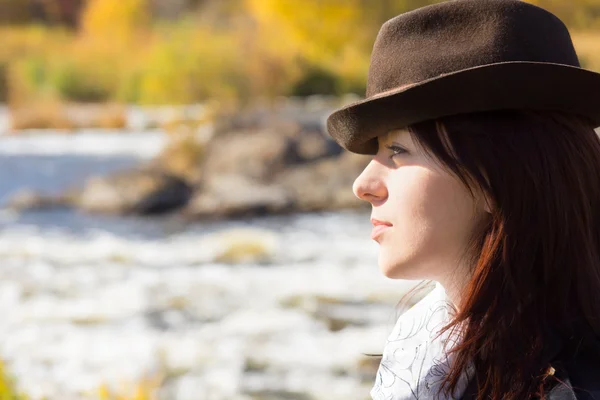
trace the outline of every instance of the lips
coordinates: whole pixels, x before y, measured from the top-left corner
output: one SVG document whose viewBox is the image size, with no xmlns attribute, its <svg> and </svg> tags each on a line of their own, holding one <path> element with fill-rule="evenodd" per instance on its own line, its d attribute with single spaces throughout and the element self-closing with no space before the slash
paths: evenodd
<svg viewBox="0 0 600 400">
<path fill-rule="evenodd" d="M 378 219 L 372 218 L 371 217 L 371 221 L 374 226 L 382 225 L 391 226 L 392 226 L 392 224 L 386 221 L 376 220 Z"/>
<path fill-rule="evenodd" d="M 392 226 L 392 224 L 386 221 L 383 221 L 372 218 L 371 221 L 374 227 L 371 233 L 371 238 L 374 240 L 381 235 L 381 234 Z"/>
</svg>

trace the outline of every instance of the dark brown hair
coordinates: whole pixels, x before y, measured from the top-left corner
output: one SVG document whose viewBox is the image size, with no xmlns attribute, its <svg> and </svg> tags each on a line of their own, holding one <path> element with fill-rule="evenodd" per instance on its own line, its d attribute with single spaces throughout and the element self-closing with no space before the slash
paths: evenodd
<svg viewBox="0 0 600 400">
<path fill-rule="evenodd" d="M 600 140 L 588 119 L 566 113 L 517 110 L 501 110 L 452 116 L 423 122 L 408 127 L 413 139 L 423 150 L 464 183 L 472 193 L 474 188 L 486 194 L 493 204 L 490 218 L 473 236 L 464 254 L 470 258 L 473 269 L 458 311 L 441 332 L 459 327 L 464 337 L 452 350 L 455 356 L 454 366 L 444 382 L 446 394 L 454 392 L 460 375 L 472 359 L 478 386 L 478 399 L 518 400 L 543 397 L 554 385 L 563 384 L 557 377 L 549 375 L 550 364 L 542 357 L 551 330 L 565 339 L 581 338 L 574 348 L 585 352 L 585 337 L 597 338 L 600 334 L 600 157 Z M 561 353 L 566 358 L 573 354 Z"/>
</svg>

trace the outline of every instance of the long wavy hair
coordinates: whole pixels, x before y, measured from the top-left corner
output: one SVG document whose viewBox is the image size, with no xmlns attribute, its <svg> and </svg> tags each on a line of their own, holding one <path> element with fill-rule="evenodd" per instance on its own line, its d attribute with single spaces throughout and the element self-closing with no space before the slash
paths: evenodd
<svg viewBox="0 0 600 400">
<path fill-rule="evenodd" d="M 451 350 L 454 356 L 453 366 L 442 387 L 447 394 L 454 392 L 460 375 L 472 360 L 478 389 L 477 399 L 501 399 L 505 400 L 542 399 L 553 386 L 564 383 L 550 371 L 552 366 L 542 355 L 549 340 L 549 332 L 553 332 L 565 340 L 579 339 L 575 345 L 560 354 L 569 358 L 575 350 L 585 351 L 585 338 L 598 338 L 600 334 L 600 140 L 590 120 L 570 113 L 521 110 L 497 110 L 452 116 L 418 123 L 407 128 L 417 145 L 463 183 L 470 190 L 479 189 L 492 201 L 491 217 L 475 230 L 464 254 L 472 267 L 470 279 L 463 291 L 461 302 L 452 319 L 441 331 L 459 328 L 463 337 Z"/>
</svg>

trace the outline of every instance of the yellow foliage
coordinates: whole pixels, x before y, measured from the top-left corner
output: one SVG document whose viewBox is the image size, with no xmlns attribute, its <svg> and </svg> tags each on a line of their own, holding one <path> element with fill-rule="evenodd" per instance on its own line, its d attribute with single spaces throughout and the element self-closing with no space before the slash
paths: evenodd
<svg viewBox="0 0 600 400">
<path fill-rule="evenodd" d="M 98 400 L 156 400 L 158 390 L 161 386 L 164 380 L 164 373 L 159 373 L 154 376 L 141 379 L 138 383 L 131 385 L 123 385 L 122 390 L 118 392 L 109 388 L 106 384 L 99 387 L 95 394 Z M 28 398 L 25 394 L 21 393 L 16 390 L 14 382 L 5 369 L 4 362 L 0 361 L 0 400 L 27 400 Z"/>
<path fill-rule="evenodd" d="M 572 32 L 572 38 L 575 46 L 581 63 L 583 67 L 600 72 L 600 30 L 596 31 L 592 31 Z"/>
<path fill-rule="evenodd" d="M 59 56 L 52 54 L 45 54 L 30 56 L 15 60 L 8 67 L 10 103 L 14 105 L 27 104 L 39 100 L 44 100 L 105 101 L 110 100 L 118 85 L 117 69 L 103 67 L 109 59 L 96 54 L 89 58 L 76 51 L 66 51 Z M 65 49 L 73 49 L 73 47 L 65 47 Z"/>
<path fill-rule="evenodd" d="M 64 45 L 70 42 L 71 36 L 67 31 L 60 29 L 34 25 L 20 27 L 0 26 L 0 36 L 2 39 L 2 46 L 0 46 L 0 60 L 5 61 L 9 61 L 26 55 L 46 53 L 54 52 L 59 53 L 62 49 Z"/>
<path fill-rule="evenodd" d="M 173 22 L 152 23 L 148 9 L 150 0 L 88 0 L 86 4 L 79 34 L 58 28 L 37 26 L 0 27 L 0 100 L 7 99 L 12 104 L 29 104 L 34 101 L 113 101 L 142 104 L 174 104 L 202 102 L 208 99 L 253 101 L 261 97 L 273 98 L 291 93 L 302 94 L 321 90 L 337 93 L 348 91 L 361 93 L 366 79 L 372 45 L 381 23 L 397 14 L 442 0 L 302 0 L 301 5 L 295 0 L 230 0 L 219 6 L 219 12 L 203 12 L 199 19 L 191 16 Z M 600 2 L 596 0 L 526 0 L 550 10 L 564 20 L 570 28 L 584 67 L 600 70 L 599 36 L 594 31 L 600 31 Z"/>
<path fill-rule="evenodd" d="M 247 0 L 247 4 L 251 13 L 268 33 L 272 40 L 281 45 L 281 51 L 288 52 L 295 50 L 300 52 L 311 61 L 320 61 L 324 58 L 337 57 L 347 46 L 364 47 L 370 26 L 369 21 L 364 20 L 361 6 L 362 0 L 337 0 L 303 1 L 301 7 L 296 0 Z M 357 29 L 360 25 L 364 29 Z"/>
<path fill-rule="evenodd" d="M 350 87 L 345 87 L 339 88 L 343 91 L 348 91 L 352 85 L 360 85 L 361 82 L 365 81 L 368 72 L 370 56 L 354 47 L 346 47 L 340 56 L 338 62 L 330 68 L 340 76 L 342 82 Z"/>
<path fill-rule="evenodd" d="M 108 387 L 108 385 L 101 385 L 98 389 L 95 394 L 99 400 L 157 400 L 157 392 L 164 380 L 163 374 L 154 375 L 156 376 L 143 378 L 140 382 L 132 385 L 123 385 L 123 389 L 118 393 Z M 24 394 L 19 392 L 15 389 L 15 385 L 12 378 L 8 374 L 4 366 L 4 362 L 0 361 L 0 400 L 26 400 L 29 398 Z"/>
<path fill-rule="evenodd" d="M 87 4 L 82 19 L 82 27 L 85 34 L 98 37 L 113 38 L 119 40 L 128 40 L 138 31 L 148 25 L 149 21 L 149 13 L 147 0 L 89 0 Z"/>
<path fill-rule="evenodd" d="M 123 389 L 118 394 L 116 391 L 112 390 L 105 384 L 100 386 L 96 394 L 97 394 L 98 400 L 156 400 L 157 396 L 157 392 L 161 385 L 164 378 L 160 375 L 155 377 L 142 379 L 139 383 L 132 385 L 123 385 Z"/>
<path fill-rule="evenodd" d="M 0 400 L 26 400 L 26 397 L 21 393 L 16 390 L 14 382 L 11 376 L 7 372 L 4 365 L 4 362 L 0 361 Z"/>
<path fill-rule="evenodd" d="M 253 31 L 244 33 L 245 44 L 240 48 L 244 55 L 246 72 L 251 78 L 252 92 L 271 97 L 287 93 L 291 86 L 309 72 L 305 66 L 311 65 L 340 77 L 342 81 L 351 81 L 364 80 L 368 66 L 370 36 L 374 28 L 372 21 L 364 17 L 361 4 L 365 0 L 304 0 L 301 7 L 294 0 L 245 0 L 245 5 L 251 17 L 256 23 Z"/>
<path fill-rule="evenodd" d="M 137 102 L 144 104 L 168 103 L 173 104 L 187 104 L 214 98 L 233 98 L 242 82 L 239 65 L 243 62 L 240 58 L 236 40 L 231 34 L 220 32 L 203 27 L 197 27 L 186 25 L 174 27 L 165 35 L 158 35 L 147 55 L 138 77 Z"/>
</svg>

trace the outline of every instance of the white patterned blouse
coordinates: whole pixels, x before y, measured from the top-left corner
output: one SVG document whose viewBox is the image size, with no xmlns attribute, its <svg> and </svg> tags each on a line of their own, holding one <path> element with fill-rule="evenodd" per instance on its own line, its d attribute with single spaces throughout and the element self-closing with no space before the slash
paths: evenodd
<svg viewBox="0 0 600 400">
<path fill-rule="evenodd" d="M 450 301 L 443 286 L 437 281 L 434 289 L 418 302 L 400 316 L 386 342 L 374 385 L 370 393 L 373 400 L 411 400 L 436 399 L 441 400 L 460 399 L 468 384 L 473 370 L 472 364 L 464 371 L 456 391 L 450 396 L 444 396 L 443 391 L 438 398 L 436 393 L 448 371 L 453 358 L 446 355 L 444 348 L 449 349 L 452 344 L 457 342 L 459 336 L 452 333 L 452 328 L 436 339 L 434 339 L 440 328 L 448 322 L 452 312 Z"/>
</svg>

